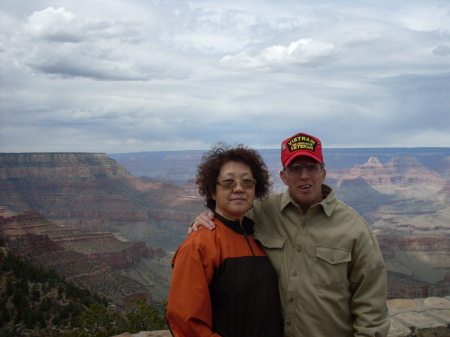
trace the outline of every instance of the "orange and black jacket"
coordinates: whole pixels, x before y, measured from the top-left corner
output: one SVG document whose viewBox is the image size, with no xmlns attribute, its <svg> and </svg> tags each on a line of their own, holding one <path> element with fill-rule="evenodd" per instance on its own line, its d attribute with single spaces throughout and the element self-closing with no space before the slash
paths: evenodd
<svg viewBox="0 0 450 337">
<path fill-rule="evenodd" d="M 179 247 L 172 260 L 173 271 L 168 301 L 168 320 L 172 335 L 176 337 L 207 337 L 211 336 L 234 337 L 282 337 L 283 333 L 277 274 L 264 252 L 253 239 L 253 222 L 245 217 L 242 227 L 239 222 L 230 221 L 215 213 L 216 230 L 210 231 L 201 227 L 187 238 Z"/>
</svg>

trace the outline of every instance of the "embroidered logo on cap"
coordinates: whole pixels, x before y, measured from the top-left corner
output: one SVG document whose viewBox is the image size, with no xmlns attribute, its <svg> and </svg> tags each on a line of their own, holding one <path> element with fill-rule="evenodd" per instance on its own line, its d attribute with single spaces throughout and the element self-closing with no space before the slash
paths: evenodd
<svg viewBox="0 0 450 337">
<path fill-rule="evenodd" d="M 305 135 L 300 135 L 302 136 L 296 136 L 287 141 L 286 145 L 290 152 L 292 152 L 300 150 L 308 150 L 314 152 L 316 151 L 317 143 L 315 140 L 310 137 Z M 285 149 L 283 145 L 283 150 Z M 319 145 L 320 147 L 320 142 Z"/>
</svg>

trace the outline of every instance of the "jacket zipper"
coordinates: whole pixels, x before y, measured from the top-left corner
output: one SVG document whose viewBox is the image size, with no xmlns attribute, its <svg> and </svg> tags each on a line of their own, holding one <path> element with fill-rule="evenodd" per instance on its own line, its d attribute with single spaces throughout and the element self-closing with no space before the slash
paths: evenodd
<svg viewBox="0 0 450 337">
<path fill-rule="evenodd" d="M 241 223 L 240 225 L 243 231 L 244 235 L 244 236 L 249 247 L 253 256 L 255 256 L 255 254 L 249 240 L 248 235 L 245 230 L 243 226 L 242 225 Z"/>
</svg>

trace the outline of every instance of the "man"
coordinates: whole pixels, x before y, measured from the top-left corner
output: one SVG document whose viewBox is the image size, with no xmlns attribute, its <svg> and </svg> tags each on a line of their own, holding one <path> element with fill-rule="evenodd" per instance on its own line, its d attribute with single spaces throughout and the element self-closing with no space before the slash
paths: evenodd
<svg viewBox="0 0 450 337">
<path fill-rule="evenodd" d="M 386 271 L 376 237 L 363 218 L 355 211 L 337 199 L 331 187 L 324 184 L 326 175 L 320 139 L 300 132 L 282 142 L 281 157 L 283 169 L 280 173 L 280 178 L 288 188 L 286 192 L 272 195 L 255 203 L 253 208 L 246 215 L 255 222 L 254 238 L 260 242 L 279 275 L 279 284 L 284 320 L 284 337 L 348 337 L 352 336 L 383 337 L 388 335 L 390 325 L 386 300 L 387 292 Z M 194 223 L 194 229 L 201 224 L 212 230 L 211 214 L 202 213 Z"/>
</svg>

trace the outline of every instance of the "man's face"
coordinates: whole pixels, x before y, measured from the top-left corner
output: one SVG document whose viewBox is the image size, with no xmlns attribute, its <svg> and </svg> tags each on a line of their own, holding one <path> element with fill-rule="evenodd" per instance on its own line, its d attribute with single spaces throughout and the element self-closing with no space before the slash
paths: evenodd
<svg viewBox="0 0 450 337">
<path fill-rule="evenodd" d="M 314 165 L 319 165 L 319 163 L 310 157 L 304 156 L 299 156 L 290 163 L 287 169 L 280 171 L 280 177 L 284 183 L 288 186 L 288 190 L 291 196 L 296 203 L 302 210 L 304 214 L 306 214 L 310 206 L 320 202 L 323 200 L 322 196 L 321 187 L 325 180 L 326 170 L 319 168 Z"/>
</svg>

